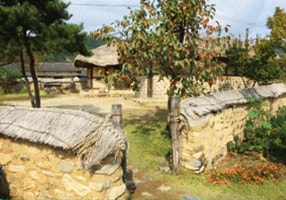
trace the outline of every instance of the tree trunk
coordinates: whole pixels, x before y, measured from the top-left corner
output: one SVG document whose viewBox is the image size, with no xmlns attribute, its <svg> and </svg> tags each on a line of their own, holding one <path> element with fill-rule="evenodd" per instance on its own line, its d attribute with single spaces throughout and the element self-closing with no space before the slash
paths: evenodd
<svg viewBox="0 0 286 200">
<path fill-rule="evenodd" d="M 180 144 L 180 137 L 178 129 L 178 125 L 179 121 L 178 122 L 179 112 L 179 106 L 180 98 L 176 96 L 169 96 L 168 104 L 169 114 L 169 126 L 171 134 L 172 144 L 172 170 L 176 173 L 178 172 L 179 166 L 179 162 Z"/>
<path fill-rule="evenodd" d="M 35 107 L 33 106 L 35 101 L 35 100 L 31 90 L 30 85 L 28 78 L 26 74 L 24 59 L 23 53 L 22 50 L 20 54 L 21 68 L 22 74 L 25 80 L 26 86 L 26 90 L 30 98 L 32 107 Z"/>
<path fill-rule="evenodd" d="M 32 78 L 34 87 L 35 99 L 34 97 L 33 102 L 31 98 L 31 101 L 32 107 L 36 108 L 40 108 L 41 106 L 40 96 L 39 91 L 38 79 L 35 68 L 35 61 L 34 56 L 31 50 L 31 46 L 30 43 L 26 43 L 25 45 L 27 54 L 28 55 L 30 60 L 30 64 L 29 65 Z"/>
</svg>

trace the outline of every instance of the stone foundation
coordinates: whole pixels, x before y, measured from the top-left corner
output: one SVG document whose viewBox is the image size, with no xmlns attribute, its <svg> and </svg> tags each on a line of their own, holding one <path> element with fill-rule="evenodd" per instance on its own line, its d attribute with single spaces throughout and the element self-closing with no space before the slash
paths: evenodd
<svg viewBox="0 0 286 200">
<path fill-rule="evenodd" d="M 9 184 L 10 192 L 11 197 L 17 199 L 127 199 L 129 194 L 123 181 L 123 171 L 120 163 L 107 158 L 102 165 L 101 169 L 97 169 L 93 172 L 86 171 L 81 169 L 77 156 L 72 152 L 63 150 L 58 148 L 54 149 L 49 146 L 31 143 L 27 141 L 8 138 L 1 135 L 0 140 L 0 163 L 3 167 Z"/>
</svg>

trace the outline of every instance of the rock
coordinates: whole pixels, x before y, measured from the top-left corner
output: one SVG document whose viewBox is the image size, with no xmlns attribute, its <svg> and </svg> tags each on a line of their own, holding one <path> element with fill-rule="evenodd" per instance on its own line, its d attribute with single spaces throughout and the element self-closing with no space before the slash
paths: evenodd
<svg viewBox="0 0 286 200">
<path fill-rule="evenodd" d="M 101 191 L 106 190 L 110 188 L 110 183 L 108 182 L 104 182 L 100 183 L 90 182 L 89 185 L 89 187 L 93 190 L 97 192 L 103 192 Z"/>
<path fill-rule="evenodd" d="M 151 197 L 154 195 L 148 192 L 142 192 L 142 194 L 141 192 L 142 196 Z"/>
<path fill-rule="evenodd" d="M 196 159 L 200 159 L 203 155 L 203 151 L 199 151 L 199 152 L 193 154 L 192 157 L 194 157 Z"/>
<path fill-rule="evenodd" d="M 202 166 L 202 162 L 201 161 L 196 159 L 197 160 L 194 160 L 192 164 L 193 164 L 194 167 L 198 168 Z"/>
<path fill-rule="evenodd" d="M 34 193 L 27 191 L 28 192 L 24 192 L 23 195 L 23 199 L 36 199 L 35 195 L 34 194 Z"/>
<path fill-rule="evenodd" d="M 201 200 L 201 198 L 195 196 L 189 195 L 184 195 L 182 200 Z"/>
<path fill-rule="evenodd" d="M 136 183 L 132 181 L 126 181 L 126 186 L 128 191 L 132 194 L 135 192 L 136 188 Z"/>
<path fill-rule="evenodd" d="M 163 185 L 161 186 L 156 189 L 162 192 L 166 192 L 171 190 L 171 187 L 169 186 Z"/>
<path fill-rule="evenodd" d="M 107 196 L 108 194 L 108 198 L 106 199 L 114 200 L 112 199 L 117 199 L 121 196 L 126 192 L 126 185 L 124 184 L 121 185 L 116 187 L 110 188 L 112 189 L 108 192 Z"/>
<path fill-rule="evenodd" d="M 95 172 L 95 174 L 100 174 L 111 175 L 121 166 L 117 164 L 114 165 L 110 164 L 106 164 L 108 165 L 105 165 L 100 169 Z"/>
<path fill-rule="evenodd" d="M 35 161 L 35 164 L 42 169 L 49 170 L 50 168 L 50 162 L 46 161 L 38 161 L 40 162 Z"/>
<path fill-rule="evenodd" d="M 161 166 L 160 165 L 159 170 L 164 172 L 167 173 L 171 173 L 171 170 L 169 166 Z"/>
<path fill-rule="evenodd" d="M 62 175 L 58 173 L 55 173 L 45 170 L 40 171 L 43 173 L 41 174 L 43 174 L 50 177 L 59 177 Z"/>
<path fill-rule="evenodd" d="M 34 170 L 33 170 L 29 172 L 30 176 L 33 180 L 35 180 L 40 183 L 45 183 L 47 180 L 46 176 L 43 175 Z"/>
<path fill-rule="evenodd" d="M 30 156 L 25 154 L 21 155 L 20 154 L 20 159 L 24 162 L 30 161 Z"/>
<path fill-rule="evenodd" d="M 91 189 L 89 187 L 77 182 L 78 181 L 73 180 L 70 175 L 65 174 L 63 177 L 62 182 L 67 191 L 73 191 L 78 195 L 82 197 L 87 195 L 87 194 L 91 192 Z"/>
<path fill-rule="evenodd" d="M 25 171 L 25 166 L 21 165 L 9 165 L 8 169 L 10 172 L 19 173 L 24 173 Z"/>
<path fill-rule="evenodd" d="M 55 193 L 59 198 L 60 199 L 73 199 L 73 196 L 70 194 L 58 189 L 55 189 Z"/>
<path fill-rule="evenodd" d="M 30 178 L 25 178 L 27 179 L 23 179 L 22 182 L 22 187 L 24 191 L 27 190 L 32 189 L 30 188 L 35 188 L 36 185 L 34 181 Z"/>
<path fill-rule="evenodd" d="M 12 155 L 8 154 L 0 153 L 0 159 L 1 157 L 0 162 L 1 165 L 5 165 L 11 161 L 13 157 Z"/>
<path fill-rule="evenodd" d="M 58 167 L 61 172 L 67 173 L 71 173 L 73 171 L 74 167 L 73 163 L 62 160 L 59 164 Z"/>
</svg>

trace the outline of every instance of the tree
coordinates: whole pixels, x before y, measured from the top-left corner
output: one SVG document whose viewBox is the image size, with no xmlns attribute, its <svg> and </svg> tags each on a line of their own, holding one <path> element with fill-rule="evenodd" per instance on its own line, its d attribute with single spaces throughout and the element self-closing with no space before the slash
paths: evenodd
<svg viewBox="0 0 286 200">
<path fill-rule="evenodd" d="M 275 12 L 273 16 L 268 18 L 267 21 L 267 27 L 272 30 L 269 37 L 271 42 L 275 49 L 276 54 L 280 57 L 279 64 L 281 69 L 285 72 L 286 72 L 286 67 L 285 69 L 286 63 L 286 13 L 283 8 L 277 7 L 276 6 Z"/>
<path fill-rule="evenodd" d="M 276 7 L 274 15 L 272 17 L 268 17 L 267 22 L 267 27 L 272 30 L 269 37 L 271 42 L 274 46 L 276 48 L 278 48 L 284 51 L 285 54 L 286 50 L 286 13 L 283 8 L 277 7 Z"/>
<path fill-rule="evenodd" d="M 170 84 L 168 90 L 169 100 L 175 95 L 183 97 L 200 95 L 204 90 L 203 85 L 206 80 L 211 84 L 216 77 L 223 71 L 223 67 L 215 57 L 220 56 L 220 49 L 214 47 L 220 44 L 220 35 L 222 28 L 219 24 L 213 25 L 210 22 L 214 16 L 215 10 L 213 5 L 209 5 L 206 0 L 156 0 L 158 1 L 141 0 L 139 9 L 135 11 L 131 10 L 129 15 L 123 17 L 123 20 L 118 20 L 111 26 L 104 26 L 99 30 L 95 32 L 95 37 L 103 39 L 107 39 L 110 45 L 117 45 L 118 53 L 120 57 L 119 61 L 122 65 L 122 69 L 119 73 L 119 78 L 131 83 L 132 89 L 138 89 L 139 79 L 140 76 L 147 76 L 149 80 L 152 79 L 154 73 L 158 73 L 161 78 L 166 78 L 170 80 Z M 175 172 L 178 167 L 178 138 L 175 134 L 171 133 L 172 137 L 173 153 L 173 165 Z M 110 33 L 115 31 L 119 31 L 118 40 L 113 37 Z M 215 33 L 219 34 L 215 37 L 211 37 Z"/>
<path fill-rule="evenodd" d="M 27 83 L 27 90 L 31 99 L 31 103 L 32 107 L 41 107 L 37 73 L 35 66 L 36 58 L 41 54 L 60 52 L 67 50 L 71 52 L 78 51 L 83 54 L 88 54 L 87 50 L 84 45 L 84 41 L 86 34 L 81 32 L 83 27 L 81 26 L 73 24 L 69 24 L 66 22 L 71 16 L 66 10 L 69 4 L 67 4 L 59 0 L 44 0 L 40 1 L 26 0 L 0 0 L 0 27 L 1 31 L 0 40 L 0 55 L 4 55 L 4 58 L 9 58 L 8 61 L 14 60 L 18 57 L 21 63 L 22 71 L 24 77 Z M 26 73 L 25 60 L 26 56 L 28 59 L 29 67 L 33 81 L 34 91 L 34 96 L 29 86 L 29 82 Z"/>
<path fill-rule="evenodd" d="M 218 74 L 222 72 L 222 66 L 215 57 L 220 55 L 219 49 L 215 49 L 213 45 L 220 42 L 219 37 L 213 38 L 212 36 L 215 32 L 220 33 L 223 28 L 218 24 L 215 26 L 209 22 L 214 16 L 215 10 L 213 5 L 207 4 L 207 1 L 195 0 L 160 0 L 151 2 L 147 0 L 141 0 L 141 5 L 139 9 L 135 11 L 131 10 L 129 16 L 124 16 L 123 20 L 116 21 L 112 26 L 105 26 L 94 33 L 97 38 L 107 39 L 110 44 L 116 44 L 118 48 L 118 53 L 120 56 L 120 62 L 123 65 L 120 78 L 124 79 L 129 79 L 134 89 L 138 89 L 139 77 L 145 75 L 152 78 L 154 72 L 158 73 L 161 78 L 165 77 L 170 80 L 170 84 L 168 92 L 169 96 L 177 95 L 182 96 L 193 96 L 201 94 L 203 90 L 202 84 L 206 81 L 212 81 Z M 110 32 L 119 31 L 119 42 L 110 36 Z"/>
</svg>

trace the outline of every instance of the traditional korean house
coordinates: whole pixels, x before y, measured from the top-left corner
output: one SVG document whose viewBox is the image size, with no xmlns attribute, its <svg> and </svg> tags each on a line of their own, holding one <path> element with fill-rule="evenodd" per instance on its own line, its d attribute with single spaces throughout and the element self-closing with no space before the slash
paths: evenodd
<svg viewBox="0 0 286 200">
<path fill-rule="evenodd" d="M 118 61 L 117 48 L 113 46 L 103 45 L 92 50 L 92 56 L 86 57 L 88 56 L 79 55 L 75 58 L 74 65 L 75 67 L 80 68 L 84 68 L 86 69 L 87 77 L 87 85 L 88 89 L 100 89 L 105 88 L 107 87 L 105 78 L 112 74 L 116 69 L 120 69 L 120 66 Z"/>
</svg>

